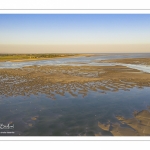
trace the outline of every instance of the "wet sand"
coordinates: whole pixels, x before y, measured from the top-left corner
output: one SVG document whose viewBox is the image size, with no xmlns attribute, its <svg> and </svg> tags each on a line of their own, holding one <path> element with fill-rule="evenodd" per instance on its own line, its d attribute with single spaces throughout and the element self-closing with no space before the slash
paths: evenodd
<svg viewBox="0 0 150 150">
<path fill-rule="evenodd" d="M 150 87 L 150 74 L 148 73 L 141 72 L 135 69 L 129 68 L 125 66 L 69 66 L 60 65 L 56 66 L 30 66 L 21 68 L 13 69 L 0 69 L 0 95 L 6 97 L 19 96 L 17 95 L 28 96 L 32 95 L 45 94 L 49 98 L 56 101 L 56 95 L 60 95 L 63 96 L 67 93 L 74 97 L 81 95 L 84 97 L 88 94 L 89 91 L 96 91 L 100 93 L 100 94 L 104 94 L 108 91 L 116 92 L 122 90 L 128 91 L 134 87 L 139 88 Z M 105 132 L 109 133 L 109 135 L 120 136 L 129 136 L 150 135 L 150 114 L 149 110 L 144 110 L 139 112 L 134 112 L 134 117 L 130 118 L 124 118 L 124 116 L 116 116 L 117 123 L 113 123 L 109 121 L 105 124 L 98 122 L 98 127 Z M 33 127 L 35 122 L 38 120 L 38 115 L 33 115 L 30 119 L 26 127 Z M 98 132 L 100 133 L 94 134 L 97 136 L 103 136 L 103 132 Z"/>
<path fill-rule="evenodd" d="M 134 112 L 134 117 L 132 118 L 125 118 L 122 116 L 116 116 L 116 117 L 119 122 L 115 123 L 102 124 L 103 123 L 98 122 L 98 126 L 103 130 L 112 133 L 112 135 L 117 136 L 150 136 L 150 111 L 146 110 L 143 110 L 139 112 Z M 101 133 L 99 136 L 102 135 Z M 98 134 L 95 135 L 98 136 Z"/>
<path fill-rule="evenodd" d="M 124 59 L 120 59 L 106 60 L 102 60 L 98 62 L 104 62 L 107 63 L 105 62 L 109 63 L 107 62 L 112 63 L 118 63 L 131 64 L 137 64 L 146 65 L 150 65 L 150 58 L 128 58 Z"/>
<path fill-rule="evenodd" d="M 63 95 L 67 92 L 73 96 L 77 96 L 77 94 L 82 94 L 80 95 L 86 96 L 89 90 L 96 91 L 98 90 L 102 93 L 109 91 L 115 92 L 119 90 L 130 90 L 130 88 L 136 87 L 141 88 L 146 87 L 150 87 L 150 74 L 141 72 L 135 69 L 133 69 L 123 66 L 33 66 L 29 67 L 24 67 L 20 69 L 0 69 L 0 82 L 1 80 L 0 89 L 0 94 L 6 96 L 13 96 L 22 95 L 26 96 L 28 95 L 41 93 L 45 94 L 51 98 L 55 99 L 55 94 Z"/>
</svg>

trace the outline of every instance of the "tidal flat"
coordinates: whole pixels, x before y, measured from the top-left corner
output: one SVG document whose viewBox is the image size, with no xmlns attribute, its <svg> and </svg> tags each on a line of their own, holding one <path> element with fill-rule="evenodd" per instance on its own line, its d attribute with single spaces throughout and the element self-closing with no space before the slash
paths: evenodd
<svg viewBox="0 0 150 150">
<path fill-rule="evenodd" d="M 29 67 L 24 67 L 20 69 L 0 69 L 0 77 L 1 81 L 0 90 L 0 94 L 8 96 L 27 95 L 42 93 L 50 97 L 55 98 L 56 94 L 64 95 L 66 91 L 74 96 L 74 91 L 77 91 L 79 93 L 83 93 L 85 96 L 89 90 L 101 90 L 102 92 L 111 91 L 118 91 L 119 89 L 128 90 L 131 88 L 136 87 L 140 88 L 144 87 L 150 87 L 150 75 L 147 73 L 143 73 L 135 69 L 133 69 L 123 66 L 66 66 L 31 66 Z"/>
<path fill-rule="evenodd" d="M 98 56 L 92 55 L 88 57 L 84 57 L 84 61 L 79 62 L 77 57 L 77 63 L 73 61 L 74 65 L 70 65 L 70 63 L 67 63 L 65 58 L 65 64 L 53 65 L 38 65 L 24 66 L 16 68 L 0 68 L 0 123 L 6 124 L 15 125 L 14 134 L 5 134 L 8 135 L 16 135 L 57 136 L 116 136 L 130 136 L 132 135 L 137 136 L 142 135 L 146 136 L 150 135 L 150 113 L 149 109 L 150 103 L 149 95 L 150 85 L 150 73 L 118 64 L 114 65 L 98 65 L 98 59 L 96 66 L 94 63 Z M 134 62 L 138 60 L 141 63 L 149 62 L 149 58 L 130 58 L 130 61 L 125 58 L 119 61 L 119 63 L 130 62 Z M 117 62 L 116 57 L 109 55 L 114 58 L 109 63 Z M 88 59 L 90 63 L 86 63 Z M 104 57 L 100 55 L 99 58 Z M 108 62 L 109 60 L 102 60 Z M 107 54 L 105 57 L 109 57 Z M 0 135 L 4 135 L 1 132 Z"/>
</svg>

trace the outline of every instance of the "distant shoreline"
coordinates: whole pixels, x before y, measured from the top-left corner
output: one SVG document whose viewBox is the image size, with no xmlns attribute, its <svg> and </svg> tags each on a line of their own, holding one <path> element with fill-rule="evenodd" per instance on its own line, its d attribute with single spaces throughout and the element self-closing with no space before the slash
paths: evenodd
<svg viewBox="0 0 150 150">
<path fill-rule="evenodd" d="M 46 58 L 34 58 L 20 59 L 12 58 L 14 57 L 10 58 L 2 59 L 2 56 L 0 56 L 0 62 L 8 62 L 6 61 L 15 62 L 22 62 L 33 61 L 44 60 L 48 60 L 62 58 L 67 58 L 82 57 L 82 56 L 89 57 L 94 55 L 96 54 L 77 54 L 67 55 L 69 54 L 65 55 L 67 54 L 62 54 L 62 56 L 58 55 L 59 54 L 55 54 L 59 56 L 57 56 L 49 58 L 44 57 Z M 23 56 L 25 54 L 19 54 L 19 56 Z M 32 54 L 32 57 L 35 57 L 33 56 L 38 54 Z M 39 53 L 38 55 L 40 55 Z M 46 53 L 45 55 L 47 55 Z M 9 57 L 9 54 L 8 55 Z"/>
</svg>

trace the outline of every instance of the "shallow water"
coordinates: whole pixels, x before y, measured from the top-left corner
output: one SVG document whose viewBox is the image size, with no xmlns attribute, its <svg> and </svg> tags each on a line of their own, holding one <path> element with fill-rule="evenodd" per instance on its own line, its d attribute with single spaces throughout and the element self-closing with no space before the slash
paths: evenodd
<svg viewBox="0 0 150 150">
<path fill-rule="evenodd" d="M 59 58 L 48 60 L 29 61 L 25 62 L 8 62 L 10 61 L 4 62 L 0 62 L 0 68 L 21 68 L 27 66 L 31 66 L 38 65 L 36 66 L 51 65 L 63 65 L 80 66 L 88 65 L 93 66 L 110 66 L 121 65 L 129 67 L 135 69 L 145 72 L 150 73 L 150 66 L 142 65 L 133 65 L 129 64 L 113 63 L 101 63 L 96 61 L 111 59 L 131 58 L 139 58 L 150 57 L 150 53 L 146 54 L 142 53 L 144 54 L 110 54 L 98 55 L 98 54 L 94 56 L 88 57 L 83 57 L 65 58 Z"/>
<path fill-rule="evenodd" d="M 8 62 L 10 61 L 4 62 L 0 62 L 0 68 L 18 68 L 26 66 L 39 65 L 75 65 L 80 64 L 78 65 L 89 64 L 93 65 L 97 64 L 101 64 L 100 63 L 96 63 L 96 61 L 102 60 L 113 59 L 130 58 L 150 57 L 150 56 L 149 52 L 148 54 L 102 54 L 104 55 L 96 54 L 95 56 L 87 57 L 86 56 L 82 57 L 65 58 L 60 58 L 45 60 L 32 61 L 22 62 Z M 108 63 L 109 65 L 111 64 L 109 63 Z"/>
<path fill-rule="evenodd" d="M 150 73 L 150 66 L 145 65 L 141 65 L 127 64 L 117 64 L 120 65 L 125 66 L 131 68 L 139 70 L 143 72 Z"/>
<path fill-rule="evenodd" d="M 0 123 L 7 124 L 12 121 L 15 127 L 11 130 L 15 132 L 9 135 L 49 135 L 55 136 L 60 135 L 66 136 L 89 135 L 93 136 L 102 130 L 98 126 L 98 121 L 102 123 L 112 122 L 116 122 L 117 120 L 114 116 L 119 115 L 126 117 L 133 117 L 133 111 L 140 111 L 147 108 L 147 106 L 150 106 L 150 99 L 149 101 L 150 93 L 150 87 L 142 89 L 134 88 L 129 91 L 125 91 L 121 90 L 117 92 L 112 92 L 102 93 L 98 91 L 93 91 L 89 92 L 87 96 L 83 97 L 80 94 L 76 97 L 71 96 L 68 92 L 64 96 L 56 95 L 56 100 L 47 97 L 43 94 L 39 94 L 38 96 L 32 95 L 28 97 L 24 96 L 8 97 L 0 96 Z M 34 120 L 31 118 L 38 117 Z M 105 135 L 109 135 L 106 132 Z M 0 134 L 1 135 L 5 134 Z"/>
<path fill-rule="evenodd" d="M 64 96 L 55 93 L 55 100 L 50 97 L 47 97 L 47 95 L 39 93 L 37 95 L 23 96 L 16 94 L 19 96 L 8 96 L 0 95 L 0 135 L 4 136 L 13 135 L 28 135 L 43 136 L 47 135 L 52 136 L 69 136 L 88 135 L 93 136 L 98 133 L 103 131 L 98 127 L 98 122 L 105 123 L 109 122 L 115 123 L 119 121 L 114 117 L 120 115 L 129 118 L 133 118 L 133 113 L 135 110 L 140 111 L 147 108 L 147 106 L 150 106 L 150 87 L 146 87 L 138 88 L 135 87 L 131 89 L 126 90 L 110 91 L 103 91 L 103 92 L 99 90 L 95 91 L 89 90 L 86 96 L 82 96 L 84 95 L 79 93 L 73 92 L 78 96 L 74 96 L 67 92 L 66 91 Z M 146 57 L 150 56 L 150 54 L 114 54 L 112 55 L 108 55 L 87 57 L 67 58 L 58 59 L 50 60 L 37 61 L 25 62 L 0 62 L 0 68 L 20 68 L 25 66 L 40 65 L 76 65 L 74 66 L 87 65 L 100 66 L 121 65 L 140 70 L 146 72 L 150 73 L 150 66 L 113 63 L 99 63 L 95 61 L 103 60 L 121 58 L 127 58 Z M 8 130 L 1 129 L 2 125 L 8 125 L 9 123 L 14 125 L 14 129 Z M 14 131 L 11 133 L 3 133 L 3 131 Z M 111 135 L 110 133 L 106 132 L 102 135 Z M 16 84 L 17 80 L 15 82 L 12 78 L 12 84 Z M 1 82 L 5 82 L 4 79 L 0 78 Z"/>
</svg>

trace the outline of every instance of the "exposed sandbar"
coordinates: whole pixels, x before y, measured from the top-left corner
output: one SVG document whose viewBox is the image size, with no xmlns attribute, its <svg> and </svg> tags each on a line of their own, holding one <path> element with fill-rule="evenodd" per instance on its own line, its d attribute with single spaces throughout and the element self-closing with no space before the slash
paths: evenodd
<svg viewBox="0 0 150 150">
<path fill-rule="evenodd" d="M 133 69 L 123 66 L 32 66 L 30 67 L 24 67 L 20 69 L 0 69 L 0 82 L 1 80 L 0 89 L 0 95 L 12 96 L 13 95 L 27 95 L 34 94 L 43 93 L 47 95 L 52 98 L 54 98 L 56 94 L 65 95 L 66 92 L 70 93 L 73 96 L 77 96 L 77 93 L 86 96 L 89 91 L 95 91 L 99 90 L 103 93 L 105 91 L 113 91 L 115 92 L 119 90 L 130 90 L 130 88 L 136 87 L 141 88 L 146 87 L 150 87 L 150 74 L 141 72 L 135 69 Z"/>
<path fill-rule="evenodd" d="M 115 136 L 149 136 L 150 134 L 150 112 L 147 110 L 143 110 L 139 112 L 135 112 L 134 115 L 134 117 L 132 118 L 125 118 L 121 116 L 116 116 L 116 117 L 120 123 L 119 125 L 119 123 L 115 123 L 107 124 L 107 127 L 110 127 L 108 128 L 106 128 L 106 125 L 99 122 L 98 121 L 98 126 L 103 130 L 109 131 L 110 132 Z M 122 124 L 126 125 L 126 127 L 121 126 Z"/>
<path fill-rule="evenodd" d="M 146 65 L 150 65 L 150 58 L 127 58 L 123 59 L 118 59 L 106 60 L 102 60 L 98 62 L 106 62 L 109 63 L 107 62 L 112 63 L 118 63 L 131 64 L 139 64 Z"/>
</svg>

